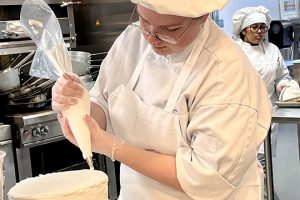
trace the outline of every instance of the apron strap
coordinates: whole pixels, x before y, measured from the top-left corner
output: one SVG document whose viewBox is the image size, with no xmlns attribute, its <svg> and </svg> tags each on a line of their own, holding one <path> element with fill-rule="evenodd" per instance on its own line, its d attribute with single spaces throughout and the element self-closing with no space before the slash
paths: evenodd
<svg viewBox="0 0 300 200">
<path fill-rule="evenodd" d="M 165 107 L 166 112 L 173 112 L 174 109 L 176 105 L 177 101 L 180 96 L 182 90 L 189 76 L 192 71 L 204 45 L 208 36 L 208 27 L 204 25 L 208 23 L 207 22 L 200 28 L 202 28 L 201 32 L 196 39 L 194 46 L 191 53 L 186 61 L 172 90 L 169 98 Z"/>
<path fill-rule="evenodd" d="M 209 34 L 209 23 L 206 21 L 202 26 L 199 34 L 196 39 L 195 44 L 191 53 L 186 61 L 172 90 L 166 105 L 164 109 L 168 112 L 172 112 L 176 105 L 177 101 L 184 86 L 197 60 L 206 41 Z M 128 88 L 132 90 L 135 86 L 139 77 L 141 71 L 146 58 L 152 46 L 148 44 L 143 53 L 127 85 Z"/>
<path fill-rule="evenodd" d="M 151 48 L 151 44 L 150 46 L 149 43 L 142 54 L 141 58 L 140 58 L 138 63 L 127 85 L 128 88 L 132 90 L 135 86 L 139 77 L 141 71 L 146 57 Z"/>
</svg>

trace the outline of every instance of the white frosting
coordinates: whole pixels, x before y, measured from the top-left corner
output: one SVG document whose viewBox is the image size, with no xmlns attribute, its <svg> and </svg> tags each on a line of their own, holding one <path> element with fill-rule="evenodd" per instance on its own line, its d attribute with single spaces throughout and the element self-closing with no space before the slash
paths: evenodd
<svg viewBox="0 0 300 200">
<path fill-rule="evenodd" d="M 44 175 L 40 175 L 39 177 L 28 178 L 17 183 L 8 193 L 9 200 L 108 200 L 108 177 L 104 172 L 96 170 L 78 170 L 76 171 L 71 171 L 55 173 L 48 174 Z"/>
<path fill-rule="evenodd" d="M 67 110 L 62 112 L 62 113 L 68 120 L 70 128 L 72 131 L 80 149 L 82 150 L 84 160 L 85 159 L 91 157 L 92 157 L 91 143 L 90 132 L 88 127 L 85 121 L 85 116 L 90 113 L 90 99 L 89 94 L 87 90 L 85 90 L 85 94 L 83 98 L 79 99 L 79 100 L 78 104 L 72 106 Z"/>
</svg>

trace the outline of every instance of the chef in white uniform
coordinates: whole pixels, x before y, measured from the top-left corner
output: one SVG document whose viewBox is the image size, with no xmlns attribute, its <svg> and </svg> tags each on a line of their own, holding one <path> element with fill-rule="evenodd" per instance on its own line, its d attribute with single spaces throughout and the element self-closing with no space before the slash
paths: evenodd
<svg viewBox="0 0 300 200">
<path fill-rule="evenodd" d="M 263 6 L 258 6 L 256 7 L 246 7 L 239 10 L 234 14 L 232 19 L 233 25 L 233 30 L 234 38 L 239 45 L 244 51 L 257 71 L 265 82 L 269 97 L 274 107 L 276 105 L 273 103 L 279 100 L 279 96 L 284 97 L 283 99 L 290 98 L 297 96 L 300 96 L 299 84 L 291 78 L 282 56 L 278 47 L 269 42 L 265 38 L 270 27 L 271 17 L 269 14 L 269 10 Z M 275 122 L 272 126 L 272 141 L 271 139 L 273 156 L 275 156 L 278 131 L 278 124 Z M 265 165 L 264 147 L 262 144 L 259 151 L 258 157 L 262 164 Z M 275 194 L 275 199 L 278 199 L 276 192 Z"/>
<path fill-rule="evenodd" d="M 271 20 L 271 16 L 269 14 L 269 10 L 263 6 L 256 7 L 246 7 L 239 10 L 234 14 L 232 19 L 233 23 L 233 33 L 235 37 L 236 41 L 242 48 L 245 52 L 253 65 L 261 76 L 265 83 L 271 100 L 273 105 L 275 101 L 278 101 L 280 92 L 282 91 L 282 89 L 288 86 L 291 79 L 289 72 L 286 66 L 283 58 L 278 47 L 271 43 L 266 40 L 265 38 L 267 35 Z"/>
<path fill-rule="evenodd" d="M 131 0 L 137 5 L 136 10 L 139 16 L 139 21 L 132 24 L 118 37 L 101 66 L 99 75 L 90 93 L 92 105 L 91 110 L 91 117 L 87 116 L 86 120 L 91 132 L 93 151 L 107 155 L 113 160 L 121 161 L 120 178 L 121 189 L 119 200 L 226 200 L 260 200 L 262 196 L 262 182 L 263 170 L 257 158 L 257 152 L 269 129 L 271 117 L 271 105 L 264 83 L 243 52 L 208 16 L 210 12 L 221 9 L 227 4 L 228 0 L 207 1 L 203 0 L 174 1 L 160 0 Z M 52 108 L 59 112 L 78 102 L 83 93 L 83 87 L 76 75 L 67 73 L 55 83 L 52 92 Z M 68 126 L 67 121 L 61 114 L 57 114 L 65 135 L 72 143 L 76 142 Z"/>
</svg>

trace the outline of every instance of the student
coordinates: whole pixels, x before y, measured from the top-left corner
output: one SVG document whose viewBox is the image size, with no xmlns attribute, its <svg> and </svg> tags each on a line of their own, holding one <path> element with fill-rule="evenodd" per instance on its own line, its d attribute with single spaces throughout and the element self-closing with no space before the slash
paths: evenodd
<svg viewBox="0 0 300 200">
<path fill-rule="evenodd" d="M 234 14 L 232 19 L 233 25 L 233 34 L 238 45 L 242 48 L 261 77 L 264 81 L 266 85 L 269 97 L 274 107 L 275 106 L 275 102 L 279 100 L 279 95 L 284 99 L 291 98 L 296 96 L 300 96 L 299 84 L 291 78 L 282 56 L 278 47 L 269 42 L 265 39 L 269 29 L 271 20 L 271 16 L 269 14 L 269 10 L 263 6 L 259 6 L 257 7 L 246 7 L 239 10 Z M 274 123 L 272 126 L 272 130 L 271 139 L 273 155 L 275 156 L 278 131 L 278 124 Z M 265 168 L 265 158 L 263 145 L 261 145 L 258 155 L 258 159 Z M 275 199 L 279 199 L 275 191 Z M 265 199 L 267 195 L 265 191 Z"/>
<path fill-rule="evenodd" d="M 263 82 L 242 51 L 208 16 L 213 10 L 219 10 L 228 3 L 228 0 L 205 1 L 201 0 L 178 1 L 156 0 L 132 0 L 136 5 L 139 21 L 133 23 L 118 37 L 101 66 L 99 76 L 90 92 L 91 100 L 91 117 L 87 115 L 86 120 L 91 132 L 92 148 L 94 152 L 101 153 L 121 163 L 120 176 L 121 189 L 119 200 L 189 200 L 193 199 L 206 200 L 241 199 L 248 200 L 261 199 L 263 170 L 257 158 L 257 152 L 269 129 L 271 117 L 271 107 L 267 92 Z M 71 73 L 65 73 L 54 85 L 52 95 L 52 108 L 59 113 L 58 117 L 65 135 L 72 143 L 76 143 L 67 121 L 60 112 L 77 103 L 84 90 L 79 78 Z"/>
</svg>

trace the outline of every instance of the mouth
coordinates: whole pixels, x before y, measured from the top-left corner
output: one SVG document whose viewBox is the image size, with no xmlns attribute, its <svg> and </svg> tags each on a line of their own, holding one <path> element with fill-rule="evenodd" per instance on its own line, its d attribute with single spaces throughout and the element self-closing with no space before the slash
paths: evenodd
<svg viewBox="0 0 300 200">
<path fill-rule="evenodd" d="M 257 41 L 261 41 L 262 39 L 262 37 L 255 37 L 254 39 Z"/>
<path fill-rule="evenodd" d="M 259 35 L 255 36 L 255 39 L 261 39 L 262 37 L 262 35 Z"/>
<path fill-rule="evenodd" d="M 153 50 L 154 49 L 160 50 L 166 48 L 166 46 L 152 46 Z"/>
</svg>

